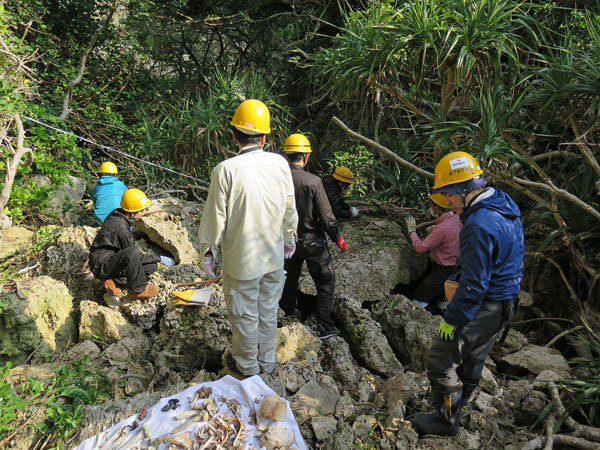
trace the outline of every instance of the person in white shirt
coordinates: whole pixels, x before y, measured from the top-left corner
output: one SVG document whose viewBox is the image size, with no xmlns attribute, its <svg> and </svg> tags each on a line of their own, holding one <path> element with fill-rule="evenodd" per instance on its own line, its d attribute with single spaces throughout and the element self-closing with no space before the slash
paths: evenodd
<svg viewBox="0 0 600 450">
<path fill-rule="evenodd" d="M 223 161 L 214 168 L 208 195 L 203 212 L 199 232 L 199 239 L 204 257 L 204 266 L 207 273 L 213 276 L 213 256 L 221 251 L 223 264 L 223 288 L 230 320 L 234 329 L 232 339 L 232 352 L 224 359 L 229 369 L 244 376 L 273 372 L 275 368 L 274 342 L 276 337 L 278 304 L 284 284 L 284 249 L 287 256 L 292 251 L 298 219 L 295 204 L 293 181 L 287 161 L 280 155 L 263 151 L 263 147 L 270 130 L 270 112 L 260 100 L 246 100 L 239 105 L 230 123 L 233 127 L 233 138 L 240 150 L 237 156 Z"/>
</svg>

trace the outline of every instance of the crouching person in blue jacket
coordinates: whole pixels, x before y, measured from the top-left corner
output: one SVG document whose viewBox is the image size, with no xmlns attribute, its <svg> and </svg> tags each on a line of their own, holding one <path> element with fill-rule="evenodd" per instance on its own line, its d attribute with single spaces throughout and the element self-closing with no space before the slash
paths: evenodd
<svg viewBox="0 0 600 450">
<path fill-rule="evenodd" d="M 101 164 L 99 172 L 99 178 L 92 190 L 92 198 L 94 205 L 94 216 L 100 223 L 104 223 L 104 221 L 109 214 L 120 206 L 122 196 L 127 189 L 126 185 L 122 181 L 117 178 L 118 172 L 117 166 L 111 162 L 105 162 Z"/>
<path fill-rule="evenodd" d="M 524 241 L 519 208 L 506 193 L 486 186 L 486 181 L 480 178 L 482 171 L 478 163 L 470 154 L 463 152 L 453 152 L 442 158 L 435 167 L 434 193 L 443 193 L 448 206 L 458 213 L 463 226 L 459 235 L 460 256 L 457 262 L 458 270 L 454 277 L 459 284 L 441 322 L 439 333 L 427 354 L 427 374 L 432 386 L 435 410 L 428 414 L 417 414 L 411 423 L 421 434 L 456 435 L 458 431 L 460 408 L 468 402 L 481 377 L 485 361 L 503 327 L 512 319 L 517 308 L 523 269 Z"/>
</svg>

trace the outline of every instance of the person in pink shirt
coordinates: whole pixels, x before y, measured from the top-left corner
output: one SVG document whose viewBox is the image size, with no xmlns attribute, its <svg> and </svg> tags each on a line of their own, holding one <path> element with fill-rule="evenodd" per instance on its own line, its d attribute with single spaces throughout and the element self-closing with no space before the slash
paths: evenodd
<svg viewBox="0 0 600 450">
<path fill-rule="evenodd" d="M 437 216 L 429 234 L 422 240 L 416 232 L 416 223 L 413 216 L 409 216 L 406 220 L 407 227 L 413 246 L 418 253 L 430 252 L 432 263 L 430 269 L 415 287 L 411 297 L 418 305 L 436 313 L 436 306 L 444 310 L 444 283 L 448 276 L 456 272 L 456 260 L 460 253 L 459 248 L 459 233 L 462 227 L 459 216 L 452 211 L 448 211 L 444 197 L 433 193 L 430 197 L 432 201 L 431 212 Z"/>
</svg>

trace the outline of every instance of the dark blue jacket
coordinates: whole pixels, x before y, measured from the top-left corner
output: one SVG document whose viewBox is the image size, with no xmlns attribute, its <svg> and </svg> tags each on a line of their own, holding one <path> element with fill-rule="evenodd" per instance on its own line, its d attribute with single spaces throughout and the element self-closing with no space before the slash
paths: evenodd
<svg viewBox="0 0 600 450">
<path fill-rule="evenodd" d="M 458 271 L 454 278 L 459 282 L 459 286 L 444 315 L 444 319 L 447 323 L 458 326 L 464 326 L 474 318 L 484 299 L 498 301 L 509 300 L 518 295 L 523 272 L 524 238 L 523 230 L 520 220 L 520 210 L 513 200 L 505 193 L 496 189 L 492 195 L 468 206 L 460 217 L 463 227 L 459 234 L 460 246 L 460 256 L 457 261 Z"/>
<path fill-rule="evenodd" d="M 102 223 L 112 211 L 120 207 L 120 203 L 122 195 L 127 189 L 126 185 L 116 177 L 107 175 L 101 175 L 96 184 L 92 190 L 92 198 L 94 205 L 94 216 Z"/>
</svg>

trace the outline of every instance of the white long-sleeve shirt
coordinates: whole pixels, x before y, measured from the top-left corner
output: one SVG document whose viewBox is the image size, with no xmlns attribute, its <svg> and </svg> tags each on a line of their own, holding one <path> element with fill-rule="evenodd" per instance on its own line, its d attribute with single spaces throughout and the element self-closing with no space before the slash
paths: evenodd
<svg viewBox="0 0 600 450">
<path fill-rule="evenodd" d="M 295 206 L 294 187 L 288 163 L 281 155 L 265 152 L 261 150 L 253 150 L 224 161 L 215 167 L 211 175 L 211 182 L 199 229 L 199 240 L 203 254 L 210 248 L 216 253 L 220 246 L 223 262 L 223 271 L 237 280 L 250 280 L 282 268 L 284 263 L 283 252 L 284 244 L 290 246 L 297 227 L 298 218 Z"/>
</svg>

